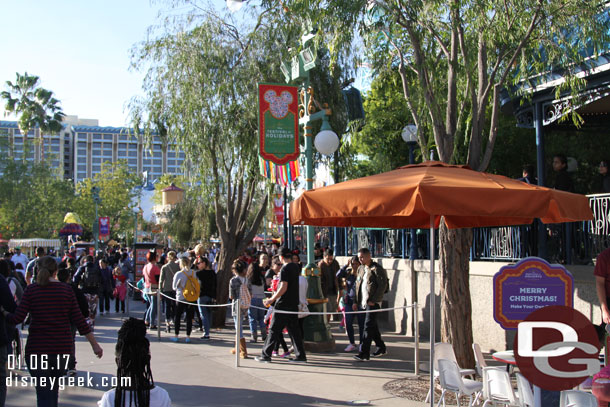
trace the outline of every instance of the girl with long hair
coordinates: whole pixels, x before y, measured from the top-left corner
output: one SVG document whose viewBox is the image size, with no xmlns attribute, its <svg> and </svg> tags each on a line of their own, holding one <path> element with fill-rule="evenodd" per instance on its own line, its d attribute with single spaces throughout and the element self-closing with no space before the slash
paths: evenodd
<svg viewBox="0 0 610 407">
<path fill-rule="evenodd" d="M 262 340 L 265 341 L 267 336 L 266 327 L 264 320 L 266 312 L 262 302 L 265 296 L 265 284 L 264 277 L 266 272 L 269 268 L 269 258 L 268 254 L 263 252 L 259 254 L 259 261 L 251 263 L 248 267 L 246 277 L 252 288 L 251 306 L 248 310 L 249 323 L 251 334 L 251 343 L 256 343 L 258 338 L 256 330 L 260 329 Z"/>
<path fill-rule="evenodd" d="M 171 400 L 166 390 L 154 384 L 150 363 L 151 358 L 149 341 L 146 337 L 146 326 L 142 320 L 134 318 L 125 319 L 118 333 L 118 337 L 115 349 L 115 358 L 117 366 L 117 387 L 106 392 L 98 403 L 98 407 L 171 407 Z"/>
</svg>

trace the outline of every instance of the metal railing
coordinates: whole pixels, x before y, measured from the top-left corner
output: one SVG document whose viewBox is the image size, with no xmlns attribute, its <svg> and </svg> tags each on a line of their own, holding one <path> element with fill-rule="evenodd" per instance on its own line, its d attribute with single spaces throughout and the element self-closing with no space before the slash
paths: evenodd
<svg viewBox="0 0 610 407">
<path fill-rule="evenodd" d="M 594 217 L 594 221 L 578 222 L 567 224 L 543 225 L 536 221 L 530 225 L 477 228 L 473 229 L 473 244 L 471 250 L 471 261 L 515 261 L 525 257 L 538 255 L 537 227 L 546 227 L 547 245 L 547 260 L 554 263 L 575 264 L 591 264 L 598 254 L 610 246 L 610 194 L 587 195 Z M 355 255 L 360 247 L 368 247 L 374 257 L 408 258 L 411 239 L 410 229 L 378 229 L 315 227 L 315 240 L 320 246 L 333 248 L 336 256 L 348 256 Z M 428 230 L 417 229 L 415 244 L 419 259 L 429 258 Z M 295 225 L 290 228 L 292 234 L 289 238 L 290 246 L 305 252 L 305 228 Z"/>
</svg>

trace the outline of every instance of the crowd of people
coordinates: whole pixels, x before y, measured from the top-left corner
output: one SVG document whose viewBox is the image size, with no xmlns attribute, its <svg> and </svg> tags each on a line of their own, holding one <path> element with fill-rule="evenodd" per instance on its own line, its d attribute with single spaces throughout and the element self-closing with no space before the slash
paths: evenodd
<svg viewBox="0 0 610 407">
<path fill-rule="evenodd" d="M 34 259 L 29 259 L 17 248 L 0 260 L 0 310 L 4 316 L 0 322 L 0 406 L 4 404 L 7 356 L 13 343 L 19 346 L 19 325 L 28 326 L 28 340 L 23 352 L 26 361 L 33 355 L 70 355 L 66 366 L 28 366 L 31 376 L 76 375 L 75 336 L 77 331 L 89 341 L 95 354 L 100 358 L 103 353 L 94 336 L 96 318 L 112 312 L 111 301 L 115 302 L 114 313 L 125 314 L 129 284 L 140 288 L 146 309 L 141 319 L 127 319 L 119 332 L 117 347 L 117 364 L 119 374 L 137 376 L 143 387 L 114 390 L 105 394 L 100 405 L 115 405 L 113 400 L 161 400 L 156 405 L 168 405 L 169 397 L 165 391 L 154 386 L 149 366 L 150 354 L 138 357 L 138 372 L 128 372 L 127 349 L 138 344 L 147 349 L 146 329 L 157 328 L 158 307 L 161 307 L 166 331 L 175 333 L 170 341 L 190 343 L 194 323 L 199 326 L 202 341 L 209 341 L 213 307 L 231 306 L 236 331 L 239 332 L 239 353 L 242 358 L 248 358 L 245 329 L 249 325 L 249 343 L 264 342 L 261 354 L 255 360 L 269 363 L 275 355 L 296 362 L 306 362 L 304 320 L 309 314 L 307 298 L 308 281 L 301 273 L 303 266 L 298 251 L 279 247 L 246 250 L 231 266 L 233 275 L 228 284 L 228 300 L 225 305 L 217 302 L 219 280 L 217 276 L 218 248 L 198 245 L 191 251 L 148 251 L 141 278 L 136 278 L 133 255 L 128 248 L 110 248 L 92 255 L 70 248 L 61 259 L 47 254 L 43 248 L 36 248 Z M 331 250 L 316 246 L 315 255 L 321 274 L 322 295 L 328 300 L 327 312 L 339 311 L 344 315 L 335 315 L 350 339 L 345 352 L 358 351 L 355 360 L 366 361 L 371 357 L 370 346 L 373 341 L 378 348 L 371 356 L 380 356 L 386 354 L 386 347 L 379 333 L 375 313 L 352 313 L 358 311 L 379 309 L 388 285 L 387 274 L 379 264 L 372 262 L 369 249 L 363 249 L 341 268 Z M 58 402 L 58 386 L 36 386 L 39 405 L 55 406 Z M 360 341 L 357 345 L 353 326 L 354 318 L 358 324 Z M 287 345 L 283 332 L 289 335 L 292 346 Z M 180 335 L 183 321 L 186 325 L 183 339 Z M 157 303 L 157 291 L 163 300 Z"/>
</svg>

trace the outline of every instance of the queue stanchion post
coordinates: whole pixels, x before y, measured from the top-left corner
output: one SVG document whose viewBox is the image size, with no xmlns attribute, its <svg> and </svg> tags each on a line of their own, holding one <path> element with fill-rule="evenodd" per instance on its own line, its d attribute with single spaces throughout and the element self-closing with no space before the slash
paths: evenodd
<svg viewBox="0 0 610 407">
<path fill-rule="evenodd" d="M 414 347 L 415 345 L 414 354 L 414 373 L 417 377 L 419 374 L 419 365 L 420 361 L 419 354 L 419 326 L 418 309 L 417 302 L 413 303 L 414 311 L 414 318 L 415 316 L 414 323 Z"/>
<path fill-rule="evenodd" d="M 235 309 L 236 330 L 235 337 L 235 366 L 236 368 L 240 367 L 240 351 L 239 347 L 240 343 L 240 334 L 241 320 L 240 299 L 236 299 L 238 300 L 234 300 L 233 305 Z"/>
<path fill-rule="evenodd" d="M 130 292 L 132 289 L 127 280 L 126 282 L 127 286 L 127 290 L 125 299 L 126 305 L 125 303 L 127 317 L 129 318 L 130 314 Z"/>
<path fill-rule="evenodd" d="M 157 306 L 157 333 L 158 341 L 162 340 L 161 339 L 161 292 L 160 288 L 157 288 L 156 294 Z"/>
</svg>

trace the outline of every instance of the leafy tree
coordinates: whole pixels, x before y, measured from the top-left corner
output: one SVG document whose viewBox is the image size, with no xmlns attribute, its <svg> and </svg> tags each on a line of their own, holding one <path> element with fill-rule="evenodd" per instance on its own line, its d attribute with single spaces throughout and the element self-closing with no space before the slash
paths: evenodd
<svg viewBox="0 0 610 407">
<path fill-rule="evenodd" d="M 7 81 L 6 84 L 9 90 L 3 91 L 0 95 L 6 102 L 5 107 L 6 114 L 12 113 L 18 116 L 18 125 L 21 132 L 25 139 L 32 128 L 38 127 L 41 133 L 58 133 L 62 128 L 61 123 L 65 115 L 59 105 L 60 102 L 53 96 L 53 92 L 39 86 L 39 76 L 30 75 L 26 72 L 22 75 L 16 72 L 16 82 Z"/>
<path fill-rule="evenodd" d="M 193 246 L 195 242 L 202 241 L 209 241 L 210 237 L 218 235 L 218 229 L 216 225 L 216 218 L 212 202 L 204 195 L 204 189 L 200 186 L 191 186 L 186 188 L 184 201 L 178 204 L 172 209 L 168 215 L 168 222 L 163 226 L 169 236 L 176 240 L 179 245 L 186 246 Z"/>
<path fill-rule="evenodd" d="M 216 225 L 222 242 L 218 270 L 218 302 L 227 301 L 232 261 L 238 257 L 254 237 L 264 215 L 267 202 L 266 196 L 256 202 L 258 184 L 261 180 L 258 175 L 257 148 L 256 82 L 279 82 L 278 45 L 275 41 L 279 34 L 273 26 L 262 24 L 263 14 L 256 21 L 254 27 L 240 27 L 229 18 L 222 18 L 213 9 L 194 7 L 185 20 L 170 19 L 156 39 L 145 42 L 135 50 L 133 62 L 135 67 L 148 68 L 144 84 L 145 98 L 132 101 L 131 108 L 135 128 L 142 126 L 145 135 L 157 130 L 158 118 L 162 117 L 169 138 L 184 151 L 202 186 L 201 199 L 212 199 Z M 215 325 L 224 324 L 224 310 L 216 315 Z"/>
<path fill-rule="evenodd" d="M 113 162 L 103 162 L 100 173 L 96 174 L 94 178 L 88 178 L 83 180 L 76 185 L 76 195 L 72 211 L 77 213 L 83 222 L 83 228 L 86 233 L 92 233 L 92 228 L 95 218 L 95 208 L 91 188 L 96 185 L 100 190 L 99 195 L 102 201 L 98 206 L 98 216 L 109 216 L 111 228 L 118 223 L 119 227 L 118 232 L 125 233 L 131 232 L 133 221 L 133 213 L 130 207 L 131 203 L 139 194 L 137 187 L 141 182 L 137 175 L 132 172 L 124 161 Z"/>
<path fill-rule="evenodd" d="M 366 55 L 376 70 L 397 72 L 401 79 L 401 90 L 412 120 L 418 127 L 420 149 L 433 143 L 441 160 L 445 162 L 465 163 L 478 170 L 485 170 L 489 165 L 497 136 L 499 113 L 499 93 L 501 89 L 554 66 L 565 67 L 568 78 L 573 64 L 583 58 L 579 51 L 592 48 L 597 50 L 608 30 L 595 15 L 602 11 L 598 3 L 569 0 L 546 2 L 535 0 L 480 1 L 470 2 L 451 0 L 447 3 L 427 0 L 412 1 L 394 0 L 377 1 L 359 0 L 284 0 L 283 5 L 298 18 L 310 18 L 327 33 L 327 40 L 336 54 L 349 53 L 356 49 L 353 34 L 358 29 L 366 45 Z M 453 343 L 461 366 L 475 366 L 471 346 L 472 340 L 471 307 L 468 279 L 468 256 L 472 238 L 470 229 L 448 230 L 442 225 L 440 235 L 442 340 Z M 566 86 L 578 85 L 577 81 L 568 80 Z M 265 0 L 262 4 L 273 4 L 271 0 Z"/>
<path fill-rule="evenodd" d="M 1 163 L 2 167 L 2 174 L 0 178 L 0 230 L 4 236 L 15 238 L 28 238 L 32 237 L 47 238 L 56 237 L 59 230 L 62 226 L 64 215 L 70 210 L 74 195 L 74 189 L 72 183 L 58 176 L 47 163 L 29 163 L 17 162 L 5 156 Z"/>
</svg>

